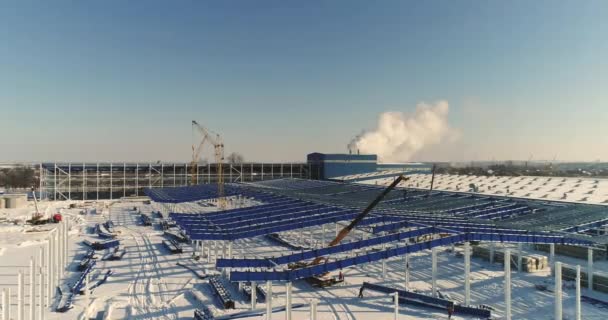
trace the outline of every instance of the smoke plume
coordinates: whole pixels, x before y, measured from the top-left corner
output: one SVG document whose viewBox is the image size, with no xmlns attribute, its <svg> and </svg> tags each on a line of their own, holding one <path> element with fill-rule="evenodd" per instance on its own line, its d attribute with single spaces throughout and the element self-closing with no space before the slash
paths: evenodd
<svg viewBox="0 0 608 320">
<path fill-rule="evenodd" d="M 395 162 L 408 161 L 417 152 L 427 146 L 440 143 L 444 139 L 457 134 L 448 124 L 448 117 L 449 107 L 447 101 L 440 101 L 433 105 L 422 102 L 418 104 L 414 113 L 410 114 L 399 112 L 385 112 L 380 114 L 376 130 L 365 132 L 354 138 L 349 145 L 350 148 L 354 147 L 362 153 L 369 154 L 377 154 L 380 161 L 385 162 Z"/>
</svg>

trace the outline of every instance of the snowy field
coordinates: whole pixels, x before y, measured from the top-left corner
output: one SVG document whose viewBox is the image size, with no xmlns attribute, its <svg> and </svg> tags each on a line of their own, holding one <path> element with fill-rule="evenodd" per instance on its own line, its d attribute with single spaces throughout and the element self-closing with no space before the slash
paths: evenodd
<svg viewBox="0 0 608 320">
<path fill-rule="evenodd" d="M 559 201 L 594 204 L 608 204 L 608 179 L 602 178 L 545 177 L 529 176 L 512 177 L 454 175 L 438 174 L 435 179 L 433 188 L 437 190 L 461 192 L 470 192 L 472 183 L 477 189 L 477 193 L 500 196 Z M 427 189 L 431 186 L 431 174 L 412 174 L 407 182 L 402 182 L 399 186 Z M 393 178 L 382 178 L 374 179 L 372 174 L 339 177 L 338 179 L 355 179 L 364 177 L 366 180 L 359 182 L 365 184 L 389 185 Z M 377 172 L 378 176 L 384 172 Z"/>
<path fill-rule="evenodd" d="M 251 307 L 236 285 L 222 279 L 236 302 L 235 310 L 224 310 L 213 295 L 208 281 L 199 279 L 189 270 L 175 263 L 180 262 L 204 274 L 221 274 L 214 266 L 214 261 L 206 256 L 196 260 L 192 258 L 193 249 L 185 245 L 183 254 L 170 254 L 161 243 L 164 237 L 158 225 L 159 219 L 154 217 L 153 226 L 141 226 L 138 212 L 132 209 L 136 206 L 140 212 L 150 214 L 159 208 L 141 202 L 116 201 L 110 202 L 89 202 L 86 208 L 97 208 L 97 214 L 79 214 L 83 208 L 68 209 L 69 202 L 41 203 L 41 210 L 47 213 L 61 212 L 71 222 L 68 272 L 64 275 L 63 284 L 74 282 L 79 275 L 75 268 L 87 250 L 82 240 L 100 240 L 91 230 L 95 224 L 112 219 L 116 225 L 116 233 L 127 254 L 119 261 L 98 261 L 93 271 L 92 282 L 110 269 L 113 273 L 107 282 L 96 288 L 88 298 L 82 294 L 75 297 L 74 308 L 64 313 L 51 312 L 58 301 L 46 308 L 45 319 L 191 319 L 195 309 L 205 306 L 217 317 L 249 311 Z M 371 320 L 392 319 L 393 304 L 389 296 L 369 291 L 365 292 L 364 298 L 357 297 L 361 285 L 364 281 L 400 288 L 404 287 L 404 259 L 396 258 L 387 261 L 385 279 L 382 275 L 382 261 L 343 270 L 346 281 L 339 285 L 322 289 L 314 288 L 304 281 L 293 282 L 293 304 L 305 304 L 293 310 L 293 320 L 309 319 L 309 302 L 313 299 L 318 301 L 318 320 L 355 319 Z M 11 319 L 17 319 L 17 271 L 29 272 L 29 258 L 37 254 L 53 224 L 32 228 L 13 221 L 27 219 L 35 209 L 30 207 L 25 209 L 0 210 L 0 255 L 0 288 L 11 288 Z M 512 305 L 513 319 L 553 319 L 554 297 L 549 269 L 534 273 L 512 272 Z M 504 313 L 503 266 L 473 258 L 471 265 L 471 300 L 473 305 L 485 304 L 492 307 L 494 318 L 500 319 Z M 454 252 L 447 246 L 441 249 L 438 258 L 438 286 L 440 293 L 458 302 L 464 301 L 464 262 L 457 246 Z M 410 255 L 410 278 L 409 289 L 431 294 L 431 253 L 427 251 Z M 290 252 L 283 247 L 271 243 L 263 237 L 235 241 L 233 248 L 235 257 L 276 256 Z M 319 247 L 334 236 L 335 225 L 327 225 L 325 236 L 320 226 L 281 234 L 285 238 L 302 245 Z M 437 310 L 401 305 L 400 319 L 447 319 L 447 312 Z M 574 319 L 574 284 L 564 282 L 564 319 Z M 583 302 L 583 319 L 608 319 L 608 310 Z M 276 282 L 273 286 L 273 306 L 283 306 L 285 302 L 285 284 Z M 558 256 L 557 260 L 571 265 L 580 264 L 584 267 L 587 261 Z M 29 291 L 26 286 L 24 319 L 29 319 Z M 594 267 L 601 272 L 608 272 L 608 262 L 599 260 Z M 589 293 L 584 288 L 583 293 L 608 302 L 608 295 L 593 292 Z M 183 211 L 195 210 L 199 205 L 187 204 L 182 206 Z M 537 291 L 535 284 L 546 284 L 550 291 Z M 285 312 L 274 312 L 272 319 L 285 319 Z M 362 231 L 355 231 L 350 239 L 358 239 L 365 236 Z M 259 302 L 256 309 L 265 310 L 264 302 Z M 242 319 L 267 319 L 264 315 Z M 527 248 L 529 252 L 543 254 Z"/>
</svg>

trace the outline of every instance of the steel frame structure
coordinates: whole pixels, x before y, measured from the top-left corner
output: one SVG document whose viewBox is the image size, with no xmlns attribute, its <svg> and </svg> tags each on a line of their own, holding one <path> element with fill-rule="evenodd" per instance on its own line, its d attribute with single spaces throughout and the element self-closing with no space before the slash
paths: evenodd
<svg viewBox="0 0 608 320">
<path fill-rule="evenodd" d="M 124 162 L 102 163 L 70 163 L 38 163 L 39 170 L 41 198 L 49 200 L 108 200 L 131 196 L 143 196 L 143 188 L 159 188 L 185 186 L 189 185 L 192 177 L 190 172 L 188 163 L 134 163 Z M 309 178 L 310 165 L 306 163 L 242 163 L 224 165 L 222 170 L 227 183 L 244 182 L 253 182 L 281 178 Z M 208 184 L 217 182 L 217 164 L 211 163 L 204 165 L 199 163 L 196 178 L 197 184 Z"/>
</svg>

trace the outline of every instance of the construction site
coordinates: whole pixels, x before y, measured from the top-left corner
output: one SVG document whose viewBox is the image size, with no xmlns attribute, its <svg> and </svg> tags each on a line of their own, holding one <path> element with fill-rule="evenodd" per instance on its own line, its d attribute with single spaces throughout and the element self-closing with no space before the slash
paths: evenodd
<svg viewBox="0 0 608 320">
<path fill-rule="evenodd" d="M 391 319 L 605 319 L 608 315 L 608 187 L 606 180 L 545 177 L 484 177 L 438 174 L 434 163 L 381 163 L 375 154 L 360 154 L 356 149 L 344 154 L 310 153 L 301 163 L 227 163 L 221 136 L 192 121 L 197 138 L 192 147 L 192 160 L 186 163 L 38 163 L 39 180 L 29 194 L 5 194 L 0 197 L 0 237 L 1 319 L 282 319 L 286 320 Z M 214 161 L 204 164 L 199 161 L 204 150 L 212 154 Z"/>
</svg>

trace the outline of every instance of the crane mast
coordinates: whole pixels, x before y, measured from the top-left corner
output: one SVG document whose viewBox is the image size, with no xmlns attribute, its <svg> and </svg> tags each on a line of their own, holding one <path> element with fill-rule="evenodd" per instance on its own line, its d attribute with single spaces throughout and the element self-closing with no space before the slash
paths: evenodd
<svg viewBox="0 0 608 320">
<path fill-rule="evenodd" d="M 201 141 L 195 146 L 193 143 L 192 148 L 193 152 L 192 157 L 191 171 L 192 175 L 192 185 L 198 184 L 198 161 L 205 142 L 209 142 L 213 146 L 215 159 L 217 166 L 218 203 L 218 209 L 226 209 L 226 202 L 224 196 L 224 182 L 223 171 L 224 149 L 224 145 L 219 134 L 213 133 L 193 120 L 192 123 L 193 130 L 196 129 L 202 137 Z"/>
</svg>

